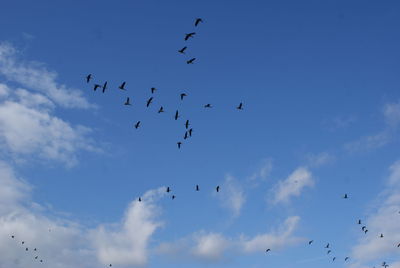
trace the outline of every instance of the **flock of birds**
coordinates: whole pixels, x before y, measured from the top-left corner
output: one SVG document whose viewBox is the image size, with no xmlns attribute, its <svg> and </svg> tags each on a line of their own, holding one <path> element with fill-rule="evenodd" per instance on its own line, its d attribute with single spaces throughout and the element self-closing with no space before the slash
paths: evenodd
<svg viewBox="0 0 400 268">
<path fill-rule="evenodd" d="M 184 124 L 185 128 L 185 131 L 183 135 L 183 140 L 187 140 L 188 138 L 192 137 L 193 132 L 193 128 L 189 127 L 191 125 L 189 119 L 186 119 Z M 150 88 L 151 96 L 146 100 L 145 104 L 147 108 L 153 103 L 154 99 L 154 95 L 157 90 L 154 86 Z M 94 82 L 93 90 L 101 89 L 104 94 L 108 87 L 108 83 L 106 80 L 102 85 Z M 184 42 L 188 41 L 196 35 L 196 32 L 185 33 Z M 181 116 L 181 114 L 177 108 L 173 117 L 176 122 Z M 124 81 L 117 87 L 121 90 L 126 91 L 126 86 L 127 82 Z M 130 97 L 126 97 L 126 101 L 122 104 L 126 106 L 131 106 L 132 102 Z M 204 21 L 200 18 L 196 18 L 194 24 L 195 27 L 198 27 L 200 23 Z M 187 92 L 181 92 L 179 97 L 182 102 L 187 96 Z M 185 46 L 177 51 L 183 55 L 189 47 Z M 134 125 L 134 129 L 139 129 L 141 125 L 142 121 L 138 120 Z M 86 77 L 86 82 L 89 83 L 93 78 L 93 74 L 88 74 Z M 193 64 L 196 59 L 194 56 L 186 61 L 187 64 Z M 243 110 L 243 102 L 240 102 L 236 107 L 237 110 Z M 158 110 L 158 114 L 165 112 L 164 108 L 165 107 L 161 105 Z M 208 103 L 203 106 L 206 110 L 214 107 L 209 103 Z M 183 143 L 182 140 L 176 142 L 178 149 L 180 149 Z"/>
<path fill-rule="evenodd" d="M 189 128 L 191 122 L 187 119 L 184 124 L 185 128 L 185 132 L 183 138 L 185 140 L 192 136 L 193 128 Z M 101 89 L 104 94 L 108 87 L 108 83 L 106 80 L 102 85 L 95 83 L 93 86 L 93 90 Z M 154 99 L 154 95 L 157 90 L 155 87 L 151 87 L 150 90 L 152 97 L 148 98 L 145 104 L 147 108 L 151 105 Z M 333 255 L 331 244 L 328 242 L 324 248 L 327 255 Z M 192 32 L 185 34 L 184 40 L 187 41 L 195 36 L 197 32 Z M 31 251 L 35 252 L 34 260 L 36 260 L 43 264 L 43 260 L 36 254 L 38 248 L 34 248 Z M 117 87 L 121 90 L 126 91 L 126 80 Z M 128 96 L 123 104 L 127 106 L 133 105 L 130 98 Z M 198 27 L 200 23 L 204 21 L 200 18 L 196 18 L 194 24 L 195 27 Z M 189 47 L 185 46 L 177 51 L 183 55 Z M 93 74 L 88 74 L 86 77 L 86 82 L 89 83 L 93 78 Z M 194 57 L 186 61 L 187 64 L 193 64 L 197 58 Z M 184 92 L 179 95 L 181 102 L 188 95 Z M 180 116 L 178 109 L 174 114 L 174 120 L 178 120 Z M 27 253 L 30 249 L 25 245 L 25 241 L 21 241 L 21 244 Z M 360 230 L 366 234 L 368 231 L 367 226 L 363 225 Z M 243 110 L 243 104 L 241 101 L 237 107 L 236 105 L 236 110 Z M 158 113 L 164 113 L 165 111 L 163 106 L 159 106 Z M 139 128 L 141 124 L 140 120 L 134 124 L 135 129 Z M 385 260 L 381 266 L 385 268 L 389 267 L 389 265 Z M 212 104 L 208 103 L 204 105 L 204 108 L 212 108 Z M 182 145 L 182 141 L 178 141 L 177 144 L 178 148 L 180 149 Z M 214 188 L 217 193 L 220 192 L 220 187 L 219 185 Z M 195 191 L 200 191 L 200 185 L 195 185 Z M 170 187 L 166 187 L 166 192 L 171 193 L 172 191 Z M 176 194 L 171 194 L 171 198 L 173 201 L 176 197 Z M 271 252 L 272 248 L 268 248 L 264 251 L 267 253 Z M 308 245 L 312 245 L 315 241 L 313 240 L 308 241 Z M 344 259 L 345 262 L 349 260 L 350 256 L 345 256 Z M 344 200 L 349 198 L 348 194 L 343 195 Z M 335 256 L 332 257 L 332 263 L 338 258 Z M 384 238 L 384 234 L 380 233 L 379 238 Z M 138 197 L 138 202 L 142 202 L 142 198 Z M 358 225 L 362 225 L 362 221 L 358 220 Z M 15 235 L 11 235 L 11 239 L 16 239 Z M 112 268 L 112 263 L 107 266 Z M 396 246 L 400 249 L 400 243 Z"/>
</svg>

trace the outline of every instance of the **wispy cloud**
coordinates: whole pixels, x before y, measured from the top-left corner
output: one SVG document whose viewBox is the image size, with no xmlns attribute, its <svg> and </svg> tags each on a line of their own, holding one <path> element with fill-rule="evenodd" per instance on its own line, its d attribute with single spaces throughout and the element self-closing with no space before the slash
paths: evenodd
<svg viewBox="0 0 400 268">
<path fill-rule="evenodd" d="M 219 199 L 222 206 L 226 208 L 231 211 L 233 217 L 239 216 L 242 208 L 246 200 L 245 194 L 243 189 L 239 182 L 233 177 L 228 175 L 221 186 L 221 189 L 219 193 L 214 195 Z"/>
</svg>

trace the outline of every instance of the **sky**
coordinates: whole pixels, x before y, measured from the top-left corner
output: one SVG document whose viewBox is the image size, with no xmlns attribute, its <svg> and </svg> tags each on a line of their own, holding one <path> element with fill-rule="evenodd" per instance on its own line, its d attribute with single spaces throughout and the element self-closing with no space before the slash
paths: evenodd
<svg viewBox="0 0 400 268">
<path fill-rule="evenodd" d="M 400 66 L 399 3 L 395 1 L 266 1 L 120 0 L 116 1 L 2 0 L 0 13 L 0 268 L 42 267 L 46 268 L 139 267 L 308 267 L 345 267 L 354 268 L 379 267 L 385 262 L 395 268 L 400 268 L 400 142 Z M 185 140 L 185 120 L 190 120 L 193 136 Z M 95 83 L 103 85 L 106 80 L 109 84 L 105 92 L 92 90 Z M 196 32 L 196 36 L 185 41 L 185 33 Z M 203 18 L 203 23 L 194 27 L 195 18 Z M 126 92 L 117 88 L 125 80 Z M 146 108 L 146 100 L 154 97 L 153 103 Z M 176 109 L 181 114 L 178 120 L 173 119 Z M 123 105 L 128 96 L 132 106 Z M 186 45 L 186 54 L 177 53 Z M 185 63 L 194 56 L 194 65 Z M 137 130 L 133 125 L 138 121 L 142 122 Z M 86 84 L 87 74 L 94 78 Z M 153 95 L 149 90 L 153 87 L 158 89 Z M 161 105 L 165 113 L 156 113 Z M 180 101 L 180 93 L 188 95 Z M 235 109 L 242 102 L 243 110 Z"/>
</svg>

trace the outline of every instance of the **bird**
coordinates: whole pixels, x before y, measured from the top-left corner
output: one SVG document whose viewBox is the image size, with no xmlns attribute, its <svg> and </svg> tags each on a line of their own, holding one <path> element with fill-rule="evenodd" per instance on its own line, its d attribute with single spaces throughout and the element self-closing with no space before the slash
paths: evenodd
<svg viewBox="0 0 400 268">
<path fill-rule="evenodd" d="M 313 242 L 313 240 L 310 240 L 308 243 L 310 246 Z"/>
<path fill-rule="evenodd" d="M 11 235 L 11 238 L 15 238 L 15 236 L 13 235 Z"/>
<path fill-rule="evenodd" d="M 130 100 L 129 96 L 128 98 L 127 96 L 126 103 L 125 101 L 124 105 L 131 105 Z"/>
<path fill-rule="evenodd" d="M 217 186 L 216 188 L 216 192 L 219 192 L 220 188 L 220 186 Z"/>
<path fill-rule="evenodd" d="M 26 242 L 22 241 L 22 245 L 23 244 Z"/>
<path fill-rule="evenodd" d="M 329 250 L 328 249 L 327 254 L 331 253 L 331 250 Z"/>
<path fill-rule="evenodd" d="M 205 107 L 203 108 L 212 108 L 211 104 L 207 104 L 203 106 Z"/>
<path fill-rule="evenodd" d="M 102 93 L 104 93 L 107 87 L 107 80 L 103 85 L 102 89 Z"/>
<path fill-rule="evenodd" d="M 367 228 L 364 232 L 366 234 L 368 232 Z"/>
<path fill-rule="evenodd" d="M 197 18 L 195 21 L 195 27 L 197 27 L 201 21 L 202 24 L 203 20 L 201 18 Z"/>
<path fill-rule="evenodd" d="M 185 93 L 181 93 L 180 95 L 180 99 L 183 100 L 183 98 L 187 96 Z"/>
<path fill-rule="evenodd" d="M 358 224 L 361 224 L 361 220 L 358 220 Z"/>
<path fill-rule="evenodd" d="M 177 142 L 178 147 L 180 150 L 182 142 Z"/>
<path fill-rule="evenodd" d="M 184 54 L 185 54 L 185 50 L 187 49 L 187 46 L 183 47 L 182 49 L 178 50 L 179 53 Z"/>
<path fill-rule="evenodd" d="M 86 77 L 86 80 L 88 84 L 92 78 L 92 74 L 88 74 Z"/>
<path fill-rule="evenodd" d="M 191 59 L 186 61 L 187 64 L 193 64 L 193 62 L 197 59 L 195 58 L 191 58 Z"/>
<path fill-rule="evenodd" d="M 266 253 L 267 253 L 272 249 L 267 248 L 269 249 L 266 249 Z"/>
<path fill-rule="evenodd" d="M 330 244 L 328 243 L 325 247 L 325 248 L 329 248 Z"/>
<path fill-rule="evenodd" d="M 151 93 L 154 94 L 154 93 L 157 89 L 153 87 L 151 89 Z"/>
<path fill-rule="evenodd" d="M 188 132 L 186 130 L 184 137 L 184 139 L 187 139 L 188 137 Z"/>
<path fill-rule="evenodd" d="M 362 231 L 365 231 L 366 227 L 367 226 L 363 226 L 362 229 Z"/>
<path fill-rule="evenodd" d="M 344 199 L 348 199 L 348 195 L 346 193 L 343 197 Z"/>
<path fill-rule="evenodd" d="M 98 90 L 96 89 L 98 88 L 102 87 L 100 86 L 102 85 L 96 84 L 94 86 L 94 91 Z"/>
<path fill-rule="evenodd" d="M 196 33 L 194 32 L 190 32 L 192 33 L 185 34 L 185 36 L 184 40 L 187 41 L 188 39 L 193 37 Z"/>
<path fill-rule="evenodd" d="M 36 247 L 35 249 L 34 247 L 34 251 L 37 251 Z"/>
<path fill-rule="evenodd" d="M 400 243 L 396 246 L 399 247 L 400 247 Z"/>
<path fill-rule="evenodd" d="M 150 97 L 147 101 L 146 105 L 148 108 L 151 103 L 153 99 L 153 97 Z"/>
<path fill-rule="evenodd" d="M 109 267 L 112 267 L 112 264 L 109 264 Z"/>
<path fill-rule="evenodd" d="M 158 113 L 160 113 L 164 112 L 163 107 L 162 105 L 158 111 Z"/>
<path fill-rule="evenodd" d="M 238 105 L 240 106 L 235 107 L 239 110 L 243 110 L 243 104 L 242 102 Z"/>
<path fill-rule="evenodd" d="M 44 260 L 40 260 L 41 264 L 43 261 Z"/>
<path fill-rule="evenodd" d="M 168 188 L 167 186 L 166 192 L 169 193 L 171 191 L 169 186 Z"/>
<path fill-rule="evenodd" d="M 35 256 L 35 259 L 38 259 L 38 256 Z"/>
<path fill-rule="evenodd" d="M 138 199 L 139 203 L 140 202 L 142 201 L 140 196 Z"/>
<path fill-rule="evenodd" d="M 185 124 L 185 128 L 188 129 L 188 127 L 190 124 L 189 125 L 189 120 L 186 120 Z"/>
<path fill-rule="evenodd" d="M 335 261 L 336 257 L 333 257 L 332 261 Z"/>
<path fill-rule="evenodd" d="M 172 195 L 172 200 L 176 198 L 176 196 L 174 195 Z"/>
<path fill-rule="evenodd" d="M 350 257 L 345 257 L 345 260 L 346 262 L 349 258 Z"/>
<path fill-rule="evenodd" d="M 138 121 L 135 125 L 135 129 L 138 129 L 140 125 L 141 121 Z"/>
<path fill-rule="evenodd" d="M 126 89 L 124 88 L 126 83 L 125 81 L 124 81 L 119 87 L 119 89 L 124 90 Z"/>
<path fill-rule="evenodd" d="M 196 191 L 199 191 L 199 185 L 196 185 Z M 400 243 L 399 245 L 398 248 L 400 245 Z"/>
<path fill-rule="evenodd" d="M 176 121 L 179 117 L 179 113 L 178 110 L 176 110 L 175 117 L 174 117 Z"/>
<path fill-rule="evenodd" d="M 384 237 L 382 233 L 381 232 L 380 238 L 383 238 Z"/>
<path fill-rule="evenodd" d="M 190 128 L 188 132 L 190 137 L 192 136 L 193 129 L 191 127 L 191 130 Z"/>
<path fill-rule="evenodd" d="M 24 249 L 27 251 L 28 251 L 28 248 Z"/>
</svg>

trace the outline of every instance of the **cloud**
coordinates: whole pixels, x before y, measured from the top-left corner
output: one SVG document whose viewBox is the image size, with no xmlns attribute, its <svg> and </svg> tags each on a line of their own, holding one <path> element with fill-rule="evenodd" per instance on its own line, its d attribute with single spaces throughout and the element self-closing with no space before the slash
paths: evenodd
<svg viewBox="0 0 400 268">
<path fill-rule="evenodd" d="M 195 235 L 195 245 L 192 251 L 193 255 L 201 259 L 212 261 L 216 261 L 221 260 L 226 250 L 230 245 L 230 243 L 222 234 L 214 233 L 210 233 L 201 235 L 199 234 Z"/>
<path fill-rule="evenodd" d="M 233 217 L 238 217 L 245 202 L 246 198 L 243 190 L 241 186 L 237 180 L 231 176 L 226 176 L 225 180 L 221 186 L 220 192 L 215 194 L 221 202 L 221 205 L 231 211 Z"/>
<path fill-rule="evenodd" d="M 65 85 L 56 82 L 57 77 L 57 73 L 53 71 L 49 71 L 42 63 L 34 62 L 26 62 L 18 58 L 19 53 L 15 47 L 8 43 L 2 42 L 4 43 L 0 43 L 0 74 L 4 75 L 8 80 L 16 82 L 27 88 L 41 92 L 58 105 L 65 108 L 87 108 L 94 107 L 84 98 L 79 90 L 69 88 Z"/>
<path fill-rule="evenodd" d="M 264 180 L 271 174 L 273 166 L 272 159 L 268 158 L 263 160 L 261 165 L 249 178 L 250 181 L 263 180 Z"/>
<path fill-rule="evenodd" d="M 314 185 L 314 181 L 312 177 L 312 173 L 305 167 L 299 167 L 291 174 L 286 179 L 279 182 L 272 190 L 273 198 L 272 203 L 276 204 L 279 203 L 288 203 L 293 196 L 299 196 L 305 187 L 311 187 Z"/>
<path fill-rule="evenodd" d="M 335 158 L 332 154 L 326 152 L 322 152 L 318 154 L 311 154 L 311 153 L 306 156 L 309 166 L 314 167 L 319 167 L 327 164 L 333 162 Z"/>
<path fill-rule="evenodd" d="M 398 103 L 388 103 L 384 105 L 383 113 L 385 117 L 386 123 L 393 128 L 398 126 L 400 122 L 400 101 L 396 102 Z"/>
<path fill-rule="evenodd" d="M 397 256 L 398 252 L 397 246 L 400 242 L 400 227 L 399 222 L 400 200 L 400 161 L 398 161 L 389 167 L 390 174 L 387 181 L 387 186 L 381 194 L 379 198 L 380 199 L 374 211 L 366 220 L 366 226 L 368 226 L 369 231 L 367 235 L 362 235 L 357 244 L 353 247 L 352 254 L 357 263 L 361 265 L 370 261 L 376 261 L 384 258 Z M 380 233 L 384 234 L 384 238 L 379 237 Z"/>
</svg>

